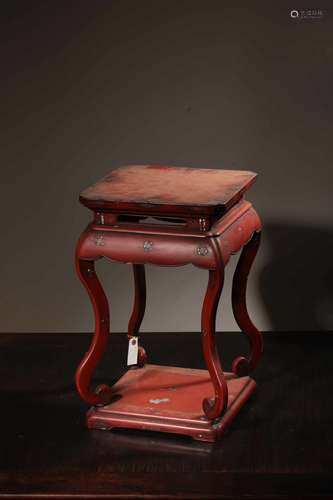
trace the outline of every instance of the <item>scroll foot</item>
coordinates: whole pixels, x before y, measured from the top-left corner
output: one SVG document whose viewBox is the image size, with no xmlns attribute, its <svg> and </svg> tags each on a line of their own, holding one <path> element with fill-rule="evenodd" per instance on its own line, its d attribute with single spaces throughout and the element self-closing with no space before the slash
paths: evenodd
<svg viewBox="0 0 333 500">
<path fill-rule="evenodd" d="M 263 351 L 263 344 L 262 335 L 252 322 L 247 311 L 246 300 L 246 289 L 248 276 L 259 247 L 260 241 L 260 232 L 255 232 L 249 242 L 244 246 L 237 265 L 233 279 L 232 294 L 232 305 L 235 318 L 238 325 L 248 338 L 250 345 L 250 353 L 248 358 L 240 356 L 235 359 L 232 364 L 232 371 L 237 375 L 241 376 L 246 375 L 254 369 L 258 363 Z"/>
<path fill-rule="evenodd" d="M 109 335 L 109 313 L 108 302 L 99 280 L 95 272 L 94 261 L 81 260 L 77 256 L 76 263 L 77 274 L 87 290 L 94 309 L 95 317 L 95 332 L 89 349 L 77 369 L 75 378 L 78 391 L 83 400 L 89 404 L 94 405 L 105 405 L 111 401 L 111 388 L 105 384 L 98 386 L 95 391 L 91 389 L 91 378 L 105 350 Z"/>
<path fill-rule="evenodd" d="M 226 380 L 220 362 L 215 340 L 215 328 L 216 312 L 223 286 L 224 276 L 223 269 L 209 270 L 209 280 L 202 310 L 202 337 L 203 351 L 206 364 L 208 370 L 213 384 L 215 395 L 214 399 L 207 398 L 203 400 L 203 409 L 206 416 L 210 419 L 215 419 L 221 416 L 227 407 L 228 399 L 228 390 Z"/>
</svg>

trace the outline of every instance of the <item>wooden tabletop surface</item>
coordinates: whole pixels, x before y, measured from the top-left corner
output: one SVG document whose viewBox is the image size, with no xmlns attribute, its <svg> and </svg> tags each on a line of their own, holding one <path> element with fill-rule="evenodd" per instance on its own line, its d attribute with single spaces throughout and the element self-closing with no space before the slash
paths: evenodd
<svg viewBox="0 0 333 500">
<path fill-rule="evenodd" d="M 73 374 L 78 363 L 89 344 L 90 334 L 22 334 L 0 335 L 1 420 L 0 425 L 0 498 L 23 498 L 202 499 L 333 499 L 333 373 L 332 366 L 333 334 L 280 334 L 265 334 L 265 355 L 255 374 L 258 392 L 241 411 L 223 441 L 214 445 L 192 441 L 186 437 L 128 430 L 109 432 L 85 429 L 86 405 L 80 401 L 73 385 Z M 142 334 L 142 339 L 152 363 L 204 368 L 199 334 L 178 334 Z M 124 334 L 111 334 L 110 347 L 96 376 L 96 382 L 115 381 L 125 370 L 126 338 Z M 230 368 L 229 361 L 247 345 L 241 335 L 235 333 L 217 335 L 225 367 Z"/>
<path fill-rule="evenodd" d="M 119 210 L 129 208 L 145 209 L 146 213 L 153 212 L 159 207 L 166 207 L 171 216 L 173 211 L 182 209 L 189 214 L 199 208 L 204 211 L 214 210 L 218 207 L 221 212 L 227 210 L 240 199 L 242 195 L 254 181 L 257 175 L 253 172 L 236 170 L 208 169 L 155 165 L 131 165 L 118 168 L 112 171 L 105 177 L 83 191 L 80 196 L 81 202 L 91 208 L 101 207 Z"/>
</svg>

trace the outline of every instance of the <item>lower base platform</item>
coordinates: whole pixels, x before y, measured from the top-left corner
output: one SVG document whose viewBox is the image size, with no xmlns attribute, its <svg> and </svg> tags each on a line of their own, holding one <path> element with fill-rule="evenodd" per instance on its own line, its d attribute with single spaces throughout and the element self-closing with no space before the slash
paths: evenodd
<svg viewBox="0 0 333 500">
<path fill-rule="evenodd" d="M 102 407 L 94 407 L 89 410 L 87 416 L 88 427 L 106 430 L 114 428 L 128 428 L 182 434 L 188 435 L 197 440 L 213 442 L 219 439 L 257 386 L 254 380 L 247 376 L 237 377 L 231 373 L 225 373 L 229 393 L 227 410 L 220 418 L 212 421 L 205 416 L 202 409 L 202 402 L 205 397 L 213 397 L 214 391 L 208 371 L 202 370 L 156 365 L 145 365 L 144 367 L 129 369 L 113 387 L 114 396 L 111 403 Z"/>
</svg>

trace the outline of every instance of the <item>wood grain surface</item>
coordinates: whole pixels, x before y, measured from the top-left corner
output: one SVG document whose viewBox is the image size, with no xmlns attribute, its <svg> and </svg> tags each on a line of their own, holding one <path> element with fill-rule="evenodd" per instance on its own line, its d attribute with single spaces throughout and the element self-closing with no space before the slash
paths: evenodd
<svg viewBox="0 0 333 500">
<path fill-rule="evenodd" d="M 249 171 L 179 167 L 159 165 L 131 165 L 115 169 L 103 178 L 83 191 L 80 196 L 81 203 L 91 208 L 111 209 L 118 212 L 135 211 L 135 212 L 156 213 L 164 210 L 169 216 L 184 213 L 188 214 L 201 212 L 203 214 L 215 211 L 223 213 L 239 200 L 244 192 L 253 184 L 257 174 Z"/>
</svg>

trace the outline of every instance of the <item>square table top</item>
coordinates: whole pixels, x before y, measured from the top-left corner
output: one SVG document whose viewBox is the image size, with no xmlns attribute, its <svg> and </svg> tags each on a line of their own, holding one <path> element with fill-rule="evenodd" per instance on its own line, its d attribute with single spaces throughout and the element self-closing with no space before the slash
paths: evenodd
<svg viewBox="0 0 333 500">
<path fill-rule="evenodd" d="M 170 216 L 221 215 L 231 208 L 242 196 L 255 180 L 257 174 L 249 171 L 195 168 L 155 165 L 132 165 L 121 167 L 114 170 L 97 182 L 83 191 L 80 196 L 80 201 L 91 209 L 109 211 L 118 213 L 157 214 L 162 214 Z"/>
</svg>

